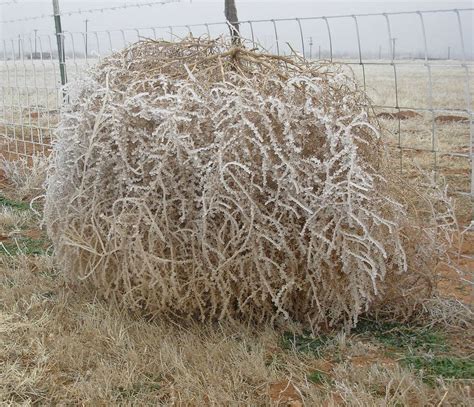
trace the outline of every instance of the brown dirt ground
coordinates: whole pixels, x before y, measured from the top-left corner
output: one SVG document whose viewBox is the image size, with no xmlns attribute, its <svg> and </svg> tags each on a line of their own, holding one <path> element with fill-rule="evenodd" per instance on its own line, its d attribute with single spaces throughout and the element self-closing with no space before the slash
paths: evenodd
<svg viewBox="0 0 474 407">
<path fill-rule="evenodd" d="M 300 394 L 294 385 L 289 381 L 286 380 L 278 382 L 269 384 L 268 394 L 272 402 L 278 406 L 293 407 L 303 407 L 303 403 L 302 398 Z"/>
<path fill-rule="evenodd" d="M 386 119 L 396 119 L 405 120 L 422 116 L 421 114 L 414 111 L 408 110 L 402 110 L 400 111 L 391 113 L 387 112 L 382 112 L 375 115 L 379 118 Z"/>
<path fill-rule="evenodd" d="M 6 160 L 13 161 L 23 157 L 27 156 L 30 163 L 30 157 L 38 154 L 42 154 L 48 156 L 50 153 L 50 148 L 45 148 L 42 144 L 33 142 L 22 142 L 18 144 L 18 149 L 13 142 L 8 145 L 2 146 L 2 155 Z"/>
<path fill-rule="evenodd" d="M 439 270 L 441 274 L 442 278 L 438 285 L 438 289 L 442 295 L 450 298 L 454 298 L 468 304 L 474 304 L 474 298 L 472 286 L 474 282 L 474 231 L 469 231 L 464 233 L 459 252 L 459 256 L 456 263 L 458 270 L 453 267 L 444 264 L 439 266 Z"/>
<path fill-rule="evenodd" d="M 458 122 L 463 123 L 468 123 L 469 119 L 468 118 L 463 116 L 449 115 L 440 115 L 435 118 L 436 123 L 454 123 Z"/>
</svg>

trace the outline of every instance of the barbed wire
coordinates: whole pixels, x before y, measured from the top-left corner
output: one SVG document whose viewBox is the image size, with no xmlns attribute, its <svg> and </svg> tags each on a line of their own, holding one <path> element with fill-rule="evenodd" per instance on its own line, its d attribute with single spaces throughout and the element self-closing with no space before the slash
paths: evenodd
<svg viewBox="0 0 474 407">
<path fill-rule="evenodd" d="M 173 3 L 178 3 L 182 0 L 161 0 L 157 1 L 142 3 L 126 3 L 122 5 L 113 6 L 96 8 L 85 9 L 81 9 L 70 11 L 61 12 L 60 15 L 63 16 L 68 16 L 91 13 L 109 11 L 123 10 L 124 9 L 133 8 L 150 7 L 158 5 L 163 5 Z M 0 24 L 3 24 L 20 22 L 36 20 L 47 18 L 53 18 L 55 14 L 43 14 L 35 16 L 15 19 L 5 20 L 0 21 Z"/>
<path fill-rule="evenodd" d="M 13 0 L 9 1 L 6 1 L 0 2 L 0 6 L 4 5 L 8 5 L 17 4 L 17 0 Z"/>
</svg>

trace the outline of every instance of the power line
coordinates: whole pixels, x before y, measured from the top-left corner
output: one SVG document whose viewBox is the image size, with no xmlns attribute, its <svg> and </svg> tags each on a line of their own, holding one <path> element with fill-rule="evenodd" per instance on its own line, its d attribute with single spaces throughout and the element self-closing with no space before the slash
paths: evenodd
<svg viewBox="0 0 474 407">
<path fill-rule="evenodd" d="M 182 0 L 161 0 L 159 1 L 150 2 L 142 3 L 126 3 L 122 5 L 106 7 L 86 9 L 81 9 L 70 11 L 61 12 L 60 16 L 69 16 L 76 15 L 99 12 L 112 11 L 121 10 L 131 8 L 152 7 L 152 6 L 169 4 L 170 3 L 177 3 Z M 54 17 L 54 14 L 44 14 L 36 16 L 14 19 L 0 21 L 1 24 L 29 21 L 41 19 Z"/>
</svg>

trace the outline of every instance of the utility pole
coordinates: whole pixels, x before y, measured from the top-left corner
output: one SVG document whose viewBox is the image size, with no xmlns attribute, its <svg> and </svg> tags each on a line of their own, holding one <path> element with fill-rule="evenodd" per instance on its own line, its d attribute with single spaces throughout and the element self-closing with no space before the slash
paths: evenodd
<svg viewBox="0 0 474 407">
<path fill-rule="evenodd" d="M 38 29 L 34 29 L 35 36 L 34 39 L 34 59 L 37 58 L 37 35 Z"/>
<path fill-rule="evenodd" d="M 62 29 L 61 24 L 61 18 L 58 0 L 53 0 L 53 9 L 55 24 L 56 34 L 57 40 L 58 56 L 60 69 L 61 83 L 63 86 L 67 83 L 66 72 L 65 58 L 64 45 L 64 41 Z"/>
<path fill-rule="evenodd" d="M 240 33 L 236 6 L 235 4 L 235 0 L 225 0 L 225 17 L 228 23 L 229 23 L 229 27 L 233 44 L 236 45 L 240 43 Z"/>
<path fill-rule="evenodd" d="M 396 59 L 395 58 L 396 52 L 396 42 L 397 38 L 392 38 L 392 60 Z"/>
<path fill-rule="evenodd" d="M 85 54 L 86 60 L 88 57 L 88 24 L 89 20 L 87 19 L 84 20 L 85 24 Z"/>
<path fill-rule="evenodd" d="M 379 46 L 378 59 L 381 60 L 382 58 L 382 47 L 380 44 Z"/>
<path fill-rule="evenodd" d="M 313 41 L 313 37 L 310 37 L 309 45 L 310 49 L 310 51 L 309 58 L 312 59 L 312 53 Z"/>
<path fill-rule="evenodd" d="M 448 54 L 447 59 L 450 60 L 451 58 L 450 59 L 451 51 L 451 46 L 448 46 Z"/>
<path fill-rule="evenodd" d="M 21 41 L 21 36 L 19 33 L 18 38 L 18 58 L 19 60 L 22 59 Z"/>
<path fill-rule="evenodd" d="M 321 60 L 321 45 L 319 45 L 318 48 L 318 59 Z"/>
</svg>

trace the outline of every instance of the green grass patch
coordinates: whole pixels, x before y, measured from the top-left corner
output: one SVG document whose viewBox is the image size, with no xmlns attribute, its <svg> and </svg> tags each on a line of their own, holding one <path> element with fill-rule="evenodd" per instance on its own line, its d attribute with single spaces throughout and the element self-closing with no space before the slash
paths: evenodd
<svg viewBox="0 0 474 407">
<path fill-rule="evenodd" d="M 314 384 L 324 384 L 330 382 L 330 378 L 326 373 L 319 371 L 315 371 L 310 373 L 307 375 L 308 382 L 309 381 Z"/>
<path fill-rule="evenodd" d="M 398 323 L 389 323 L 366 320 L 362 320 L 353 331 L 353 333 L 372 337 L 387 347 L 409 350 L 409 349 L 428 352 L 429 351 L 446 351 L 448 347 L 445 336 L 440 332 L 435 330 L 422 327 L 412 326 L 408 326 Z"/>
<path fill-rule="evenodd" d="M 474 379 L 474 361 L 449 354 L 450 348 L 443 333 L 429 328 L 413 326 L 408 326 L 398 323 L 387 323 L 368 320 L 360 321 L 353 333 L 369 338 L 374 338 L 379 342 L 399 354 L 404 354 L 399 363 L 415 371 L 422 373 L 423 380 L 427 383 L 433 385 L 436 378 L 441 377 L 447 379 Z"/>
<path fill-rule="evenodd" d="M 2 195 L 0 195 L 0 206 L 9 207 L 18 210 L 30 210 L 30 204 L 27 202 L 17 201 L 9 199 Z"/>
<path fill-rule="evenodd" d="M 453 356 L 437 356 L 429 357 L 427 356 L 411 355 L 402 360 L 402 363 L 410 368 L 424 373 L 423 377 L 426 382 L 433 384 L 436 377 L 441 377 L 449 379 L 474 379 L 474 360 L 465 359 Z"/>
<path fill-rule="evenodd" d="M 302 334 L 296 334 L 288 331 L 284 332 L 281 341 L 281 345 L 283 349 L 294 350 L 300 352 L 312 353 L 320 357 L 329 341 L 329 337 L 323 336 L 314 337 L 310 334 L 306 332 Z"/>
<path fill-rule="evenodd" d="M 35 239 L 27 237 L 20 237 L 12 241 L 4 242 L 0 247 L 0 255 L 9 255 L 13 256 L 21 254 L 28 255 L 41 255 L 46 254 L 46 251 L 49 245 L 48 239 Z"/>
</svg>

